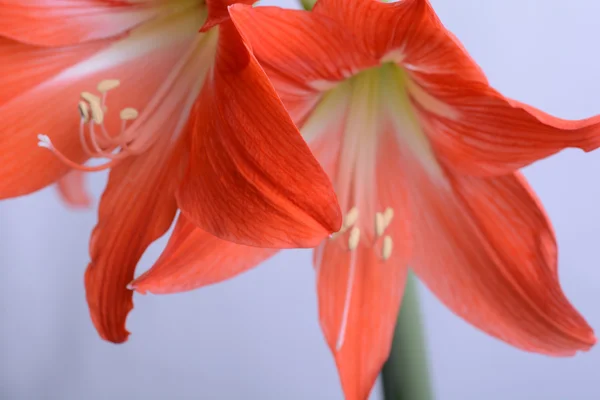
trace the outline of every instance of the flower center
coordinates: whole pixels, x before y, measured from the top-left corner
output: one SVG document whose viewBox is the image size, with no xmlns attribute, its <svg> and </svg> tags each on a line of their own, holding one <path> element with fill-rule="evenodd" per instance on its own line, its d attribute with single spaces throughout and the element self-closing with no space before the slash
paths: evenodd
<svg viewBox="0 0 600 400">
<path fill-rule="evenodd" d="M 49 149 L 64 163 L 71 168 L 88 172 L 104 170 L 115 165 L 117 161 L 134 154 L 140 154 L 152 144 L 152 140 L 140 138 L 127 139 L 126 130 L 130 122 L 136 119 L 139 114 L 135 108 L 125 108 L 120 111 L 121 129 L 116 135 L 108 131 L 104 123 L 107 110 L 107 99 L 109 91 L 115 89 L 120 85 L 120 81 L 115 79 L 102 80 L 97 86 L 98 95 L 88 92 L 82 92 L 78 107 L 80 117 L 79 130 L 80 141 L 86 155 L 90 158 L 105 158 L 111 160 L 101 165 L 89 166 L 79 164 L 71 160 L 53 145 L 51 139 L 46 135 L 38 134 L 38 146 Z"/>
<path fill-rule="evenodd" d="M 108 161 L 96 166 L 89 166 L 73 161 L 54 145 L 50 137 L 43 134 L 38 135 L 38 146 L 48 149 L 62 162 L 70 168 L 90 172 L 104 170 L 113 167 L 126 158 L 144 153 L 161 138 L 171 139 L 168 144 L 176 143 L 175 139 L 182 132 L 192 107 L 212 67 L 217 44 L 218 31 L 214 29 L 206 33 L 197 33 L 206 18 L 206 11 L 204 7 L 199 8 L 200 13 L 189 13 L 203 3 L 196 0 L 185 0 L 181 5 L 132 31 L 129 36 L 115 43 L 110 47 L 63 73 L 70 78 L 79 79 L 82 73 L 99 74 L 105 69 L 113 68 L 123 75 L 122 82 L 131 90 L 133 82 L 141 81 L 140 88 L 153 87 L 150 95 L 142 90 L 127 93 L 120 101 L 126 98 L 139 99 L 141 108 L 126 107 L 115 112 L 110 109 L 108 98 L 122 83 L 117 79 L 106 79 L 98 83 L 94 92 L 82 92 L 78 103 L 79 121 L 79 140 L 84 154 L 90 159 L 107 159 Z M 145 94 L 142 99 L 137 92 Z"/>
<path fill-rule="evenodd" d="M 391 207 L 387 207 L 383 212 L 376 212 L 374 220 L 374 240 L 368 240 L 368 246 L 378 250 L 382 261 L 386 261 L 391 257 L 393 248 L 393 240 L 391 236 L 385 234 L 394 216 L 394 211 Z M 361 240 L 361 230 L 357 225 L 359 218 L 359 210 L 355 205 L 344 217 L 342 227 L 339 231 L 332 234 L 329 239 L 333 241 L 342 241 L 346 243 L 348 251 L 354 251 L 358 246 Z"/>
</svg>

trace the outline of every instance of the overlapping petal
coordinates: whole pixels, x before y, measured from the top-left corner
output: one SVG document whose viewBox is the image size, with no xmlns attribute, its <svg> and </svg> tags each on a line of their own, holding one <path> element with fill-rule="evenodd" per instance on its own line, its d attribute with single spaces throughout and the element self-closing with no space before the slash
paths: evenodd
<svg viewBox="0 0 600 400">
<path fill-rule="evenodd" d="M 127 159 L 111 170 L 107 187 L 104 192 L 99 207 L 98 222 L 92 234 L 90 245 L 90 253 L 91 261 L 85 273 L 86 296 L 92 320 L 98 332 L 103 339 L 117 343 L 126 341 L 129 334 L 125 327 L 126 316 L 133 307 L 132 297 L 133 292 L 126 287 L 132 281 L 137 263 L 148 245 L 165 233 L 171 224 L 177 209 L 175 194 L 178 183 L 177 177 L 182 175 L 182 165 L 185 159 L 184 154 L 174 148 L 172 153 L 164 150 L 169 149 L 169 139 L 163 141 L 141 156 Z M 179 145 L 184 141 L 180 138 Z"/>
<path fill-rule="evenodd" d="M 156 294 L 176 293 L 195 289 L 232 278 L 256 266 L 276 253 L 279 250 L 246 246 L 222 240 L 198 228 L 184 217 L 180 215 L 174 230 L 166 247 L 158 261 L 154 264 L 152 268 L 137 278 L 131 283 L 130 287 L 140 293 L 150 292 Z"/>
<path fill-rule="evenodd" d="M 300 124 L 321 98 L 323 90 L 331 87 L 361 70 L 375 65 L 378 61 L 366 53 L 362 52 L 351 33 L 339 27 L 337 22 L 326 16 L 316 15 L 301 11 L 281 9 L 276 7 L 263 7 L 253 8 L 241 5 L 231 6 L 231 17 L 244 38 L 251 44 L 253 52 L 268 75 L 295 122 Z"/>
<path fill-rule="evenodd" d="M 257 0 L 206 0 L 206 4 L 208 12 L 208 16 L 206 21 L 200 31 L 207 31 L 212 28 L 222 23 L 229 21 L 230 19 L 229 7 L 235 4 L 245 4 L 250 5 L 257 2 Z"/>
<path fill-rule="evenodd" d="M 178 203 L 185 216 L 202 229 L 220 238 L 242 244 L 273 248 L 296 247 L 312 247 L 329 234 L 338 230 L 341 224 L 341 217 L 335 194 L 327 177 L 311 153 L 257 61 L 249 51 L 230 20 L 219 26 L 219 45 L 214 66 L 190 116 L 191 142 L 191 157 L 188 170 L 178 194 Z"/>
</svg>

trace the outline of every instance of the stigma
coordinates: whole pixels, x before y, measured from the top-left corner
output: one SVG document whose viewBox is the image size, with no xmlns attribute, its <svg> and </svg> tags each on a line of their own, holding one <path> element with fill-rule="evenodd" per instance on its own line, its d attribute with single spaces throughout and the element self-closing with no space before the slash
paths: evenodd
<svg viewBox="0 0 600 400">
<path fill-rule="evenodd" d="M 142 153 L 151 145 L 150 140 L 137 136 L 135 130 L 128 129 L 139 116 L 139 112 L 134 108 L 125 108 L 120 110 L 119 117 L 122 125 L 117 135 L 108 131 L 105 122 L 108 111 L 107 100 L 109 92 L 120 87 L 120 81 L 116 79 L 108 79 L 99 82 L 96 88 L 97 94 L 85 91 L 80 94 L 80 100 L 77 106 L 79 117 L 79 140 L 87 158 L 108 159 L 105 163 L 95 166 L 89 166 L 78 163 L 70 159 L 54 145 L 50 137 L 43 134 L 38 134 L 38 146 L 50 150 L 59 160 L 72 169 L 91 172 L 104 170 L 115 166 L 122 160 L 132 155 Z"/>
<path fill-rule="evenodd" d="M 382 212 L 376 212 L 374 218 L 374 240 L 370 240 L 368 246 L 378 250 L 380 259 L 385 262 L 391 257 L 393 250 L 393 240 L 391 236 L 385 234 L 392 221 L 394 216 L 394 210 L 389 207 Z M 366 241 L 360 227 L 358 225 L 360 214 L 357 207 L 352 207 L 344 216 L 341 229 L 330 236 L 330 240 L 335 241 L 339 240 L 344 242 L 346 249 L 351 252 L 356 250 L 360 244 L 361 240 Z"/>
</svg>

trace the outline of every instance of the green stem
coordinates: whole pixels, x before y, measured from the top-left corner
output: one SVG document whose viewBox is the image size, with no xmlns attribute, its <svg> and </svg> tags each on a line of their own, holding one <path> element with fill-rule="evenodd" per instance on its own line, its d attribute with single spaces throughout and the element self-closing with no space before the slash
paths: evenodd
<svg viewBox="0 0 600 400">
<path fill-rule="evenodd" d="M 427 355 L 420 314 L 416 281 L 411 273 L 408 278 L 401 308 L 398 319 L 390 356 L 384 367 L 382 372 L 385 400 L 432 400 L 433 396 L 428 375 Z"/>
<path fill-rule="evenodd" d="M 315 4 L 317 0 L 299 0 L 301 4 L 304 9 L 309 11 L 312 9 Z"/>
</svg>

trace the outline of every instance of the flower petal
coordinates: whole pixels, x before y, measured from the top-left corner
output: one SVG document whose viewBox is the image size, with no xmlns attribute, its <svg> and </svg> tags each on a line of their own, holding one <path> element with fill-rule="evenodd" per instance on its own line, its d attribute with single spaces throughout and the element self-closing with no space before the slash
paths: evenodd
<svg viewBox="0 0 600 400">
<path fill-rule="evenodd" d="M 0 4 L 0 35 L 25 43 L 43 46 L 60 46 L 69 45 L 117 36 L 158 15 L 162 11 L 155 2 L 147 0 L 132 2 L 128 1 L 96 0 L 56 0 L 36 1 L 35 4 L 23 5 L 23 0 L 2 0 Z"/>
<path fill-rule="evenodd" d="M 85 186 L 85 180 L 84 173 L 80 171 L 71 171 L 57 181 L 57 187 L 62 200 L 69 206 L 77 208 L 87 208 L 91 206 L 92 200 Z"/>
<path fill-rule="evenodd" d="M 219 26 L 219 46 L 214 67 L 198 99 L 190 117 L 191 139 L 191 160 L 185 179 L 178 193 L 178 204 L 187 218 L 204 230 L 220 238 L 242 244 L 272 248 L 316 246 L 322 238 L 340 228 L 341 217 L 335 194 L 328 179 L 297 130 L 257 61 L 247 49 L 230 21 Z"/>
<path fill-rule="evenodd" d="M 514 174 L 491 178 L 467 177 L 448 170 L 445 177 L 429 175 L 415 163 L 408 163 L 406 168 L 411 168 L 411 201 L 414 247 L 410 265 L 430 289 L 454 312 L 485 332 L 521 349 L 552 355 L 572 355 L 578 350 L 588 350 L 595 342 L 593 331 L 566 298 L 560 287 L 557 271 L 557 252 L 555 236 L 543 209 L 521 175 Z"/>
<path fill-rule="evenodd" d="M 171 224 L 177 209 L 175 193 L 184 158 L 179 150 L 170 148 L 167 140 L 163 140 L 142 156 L 127 159 L 111 170 L 107 187 L 102 197 L 99 208 L 98 223 L 93 232 L 90 244 L 91 261 L 85 273 L 86 295 L 93 323 L 103 339 L 117 343 L 126 341 L 129 333 L 125 328 L 125 320 L 133 306 L 132 299 L 133 292 L 126 287 L 133 279 L 136 265 L 148 245 L 165 233 Z"/>
<path fill-rule="evenodd" d="M 488 85 L 450 76 L 438 77 L 425 74 L 413 73 L 414 83 L 409 90 L 423 129 L 441 161 L 458 169 L 463 173 L 474 175 L 499 175 L 511 172 L 570 147 L 590 151 L 600 146 L 600 116 L 577 121 L 563 120 L 544 113 L 524 104 L 506 98 Z"/>
<path fill-rule="evenodd" d="M 394 61 L 403 67 L 412 83 L 410 92 L 422 125 L 440 159 L 465 173 L 477 175 L 496 175 L 508 173 L 569 147 L 590 151 L 600 147 L 600 116 L 577 121 L 569 121 L 553 117 L 531 107 L 505 97 L 491 87 L 479 67 L 452 33 L 445 29 L 427 0 L 407 0 L 391 3 L 384 3 L 374 0 L 320 0 L 313 11 L 336 20 L 357 37 L 364 48 L 369 49 L 374 57 L 383 62 Z"/>
<path fill-rule="evenodd" d="M 94 324 L 102 337 L 113 342 L 121 342 L 127 339 L 128 333 L 125 329 L 125 320 L 132 307 L 132 291 L 126 287 L 132 281 L 137 262 L 148 245 L 168 229 L 177 209 L 175 193 L 181 182 L 188 159 L 188 144 L 189 133 L 185 128 L 191 107 L 196 99 L 210 67 L 206 60 L 214 53 L 214 41 L 204 35 L 197 35 L 191 47 L 173 70 L 175 74 L 169 76 L 153 99 L 153 112 L 138 118 L 134 124 L 138 124 L 136 128 L 155 140 L 141 156 L 131 156 L 111 170 L 108 186 L 100 204 L 99 221 L 91 240 L 91 253 L 92 261 L 86 272 L 87 299 Z"/>
<path fill-rule="evenodd" d="M 256 266 L 276 253 L 279 250 L 245 246 L 222 240 L 199 229 L 182 215 L 180 216 L 168 244 L 158 261 L 146 272 L 137 278 L 131 283 L 130 287 L 140 293 L 168 294 L 192 290 L 232 278 Z"/>
<path fill-rule="evenodd" d="M 237 27 L 246 41 L 251 44 L 253 52 L 269 77 L 293 119 L 297 122 L 317 103 L 324 87 L 329 88 L 360 70 L 375 65 L 377 60 L 362 52 L 357 45 L 353 36 L 335 21 L 327 17 L 302 11 L 288 10 L 275 7 L 252 7 L 238 5 L 231 7 L 231 17 Z"/>
<path fill-rule="evenodd" d="M 314 261 L 317 272 L 320 322 L 329 346 L 335 357 L 346 400 L 366 400 L 389 353 L 406 279 L 411 248 L 410 225 L 407 192 L 405 185 L 406 171 L 401 168 L 396 138 L 390 125 L 378 125 L 382 120 L 369 118 L 369 114 L 380 108 L 366 90 L 368 86 L 354 88 L 345 124 L 338 120 L 338 126 L 345 126 L 342 138 L 330 126 L 327 138 L 321 137 L 321 141 L 329 140 L 328 153 L 336 153 L 337 167 L 332 175 L 339 194 L 341 208 L 347 211 L 355 206 L 359 213 L 356 222 L 343 233 L 337 234 L 315 251 Z M 383 213 L 388 208 L 394 211 L 394 217 L 382 233 L 377 233 L 377 211 Z M 358 248 L 349 252 L 353 228 L 360 229 Z M 322 162 L 333 155 L 317 150 L 316 154 Z M 374 132 L 371 141 L 366 141 L 360 130 Z M 313 148 L 326 148 L 324 144 L 316 140 Z M 373 108 L 369 110 L 361 100 L 373 104 Z M 340 109 L 330 106 L 333 116 Z M 387 241 L 394 247 L 384 249 Z M 305 127 L 312 125 L 313 120 L 309 119 Z M 340 108 L 344 103 L 334 101 Z"/>
<path fill-rule="evenodd" d="M 14 73 L 11 77 L 1 76 L 0 80 L 7 95 L 0 92 L 0 120 L 0 147 L 4 150 L 0 167 L 0 199 L 30 193 L 54 182 L 68 171 L 67 167 L 47 150 L 36 146 L 36 136 L 41 133 L 48 135 L 57 149 L 76 162 L 84 162 L 87 156 L 78 137 L 80 118 L 77 108 L 80 92 L 92 91 L 101 80 L 116 78 L 122 82 L 117 94 L 110 97 L 109 108 L 115 111 L 107 115 L 107 126 L 111 132 L 118 132 L 120 122 L 117 111 L 126 107 L 134 107 L 142 113 L 191 44 L 201 23 L 200 17 L 192 16 L 163 18 L 132 32 L 126 39 L 109 43 L 81 45 L 67 48 L 44 49 L 18 44 L 0 39 L 0 61 L 8 60 L 9 71 Z M 11 51 L 15 51 L 15 58 L 10 60 Z M 38 63 L 44 63 L 45 67 L 41 68 Z"/>
<path fill-rule="evenodd" d="M 487 82 L 480 68 L 468 54 L 464 48 L 452 34 L 444 28 L 427 0 L 404 0 L 400 2 L 386 3 L 375 0 L 319 0 L 316 5 L 313 12 L 335 20 L 355 36 L 359 46 L 379 61 L 398 61 L 410 69 L 422 70 L 434 73 L 460 72 L 461 76 L 471 80 Z"/>
<path fill-rule="evenodd" d="M 201 31 L 205 32 L 214 27 L 229 20 L 230 18 L 229 11 L 229 7 L 235 4 L 244 4 L 249 5 L 253 4 L 257 2 L 257 0 L 206 0 L 206 3 L 208 11 L 208 15 L 207 19 L 205 23 L 201 29 Z"/>
<path fill-rule="evenodd" d="M 346 400 L 366 400 L 383 365 L 389 355 L 390 348 L 406 278 L 407 266 L 399 264 L 396 258 L 383 263 L 372 249 L 361 245 L 351 253 L 337 243 L 328 243 L 316 251 L 315 258 L 317 263 L 319 307 L 321 325 L 330 348 L 334 354 Z M 319 255 L 322 259 L 318 261 Z"/>
<path fill-rule="evenodd" d="M 90 57 L 99 51 L 111 45 L 112 42 L 107 40 L 88 43 L 81 45 L 56 48 L 47 48 L 28 45 L 5 38 L 0 37 L 0 62 L 4 71 L 0 76 L 0 86 L 2 90 L 0 94 L 0 106 L 57 75 L 64 70 Z"/>
</svg>

